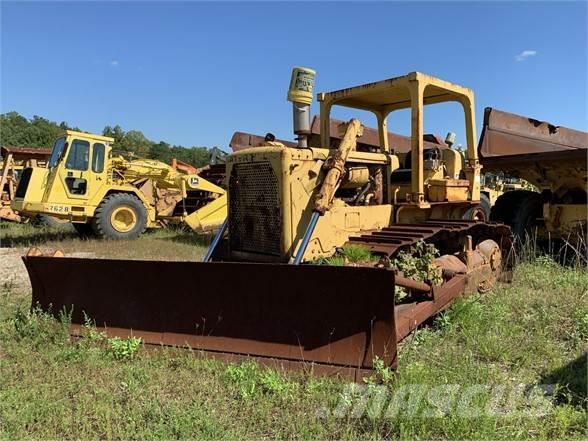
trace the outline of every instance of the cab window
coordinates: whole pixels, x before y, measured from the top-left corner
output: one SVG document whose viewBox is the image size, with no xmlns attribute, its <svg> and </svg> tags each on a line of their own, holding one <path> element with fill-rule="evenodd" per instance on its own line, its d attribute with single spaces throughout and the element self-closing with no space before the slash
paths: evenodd
<svg viewBox="0 0 588 441">
<path fill-rule="evenodd" d="M 85 171 L 88 169 L 89 153 L 89 142 L 84 140 L 77 140 L 77 139 L 72 142 L 66 162 L 66 168 L 70 170 L 74 170 Z"/>
<path fill-rule="evenodd" d="M 67 145 L 64 138 L 63 137 L 56 140 L 52 153 L 49 160 L 48 167 L 51 168 L 55 167 L 61 157 L 63 152 Z"/>
<path fill-rule="evenodd" d="M 96 173 L 101 173 L 104 169 L 105 145 L 100 143 L 96 143 L 93 145 L 92 158 L 92 171 Z"/>
</svg>

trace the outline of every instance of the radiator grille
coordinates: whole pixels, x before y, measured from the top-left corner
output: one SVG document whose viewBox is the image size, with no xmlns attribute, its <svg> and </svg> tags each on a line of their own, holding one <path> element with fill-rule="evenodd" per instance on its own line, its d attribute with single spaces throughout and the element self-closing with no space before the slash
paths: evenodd
<svg viewBox="0 0 588 441">
<path fill-rule="evenodd" d="M 282 227 L 282 221 L 278 182 L 273 169 L 269 163 L 259 162 L 257 163 L 237 164 L 233 166 L 229 182 L 229 242 L 231 250 L 252 252 L 279 256 L 281 252 L 280 246 Z"/>
<path fill-rule="evenodd" d="M 19 182 L 15 194 L 15 198 L 24 198 L 26 194 L 33 170 L 32 168 L 25 168 L 22 173 L 20 177 Z"/>
</svg>

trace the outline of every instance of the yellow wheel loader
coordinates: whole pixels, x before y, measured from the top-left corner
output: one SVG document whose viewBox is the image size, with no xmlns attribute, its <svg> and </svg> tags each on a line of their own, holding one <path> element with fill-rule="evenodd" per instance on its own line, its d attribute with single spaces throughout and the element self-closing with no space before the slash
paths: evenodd
<svg viewBox="0 0 588 441">
<path fill-rule="evenodd" d="M 67 130 L 55 142 L 47 168 L 29 167 L 24 170 L 11 205 L 15 211 L 28 215 L 44 214 L 71 221 L 78 232 L 84 236 L 91 235 L 111 239 L 125 239 L 136 238 L 147 228 L 161 227 L 162 222 L 183 222 L 196 231 L 207 231 L 219 228 L 226 216 L 226 195 L 223 189 L 195 173 L 189 173 L 156 160 L 138 159 L 128 159 L 113 153 L 112 148 L 113 138 Z"/>
<path fill-rule="evenodd" d="M 250 358 L 278 367 L 309 370 L 315 374 L 338 374 L 358 381 L 371 371 L 377 358 L 393 369 L 397 363 L 397 343 L 427 319 L 447 307 L 461 293 L 489 290 L 500 275 L 508 275 L 512 236 L 508 227 L 476 220 L 480 205 L 480 165 L 477 159 L 473 91 L 419 72 L 320 95 L 321 145 L 309 145 L 310 111 L 315 72 L 304 68 L 295 68 L 288 95 L 294 106 L 294 129 L 299 143 L 290 147 L 267 137 L 263 146 L 241 149 L 227 158 L 228 217 L 214 239 L 203 262 L 130 261 L 29 256 L 24 258 L 33 286 L 33 304 L 55 312 L 65 309 L 71 314 L 73 333 L 79 333 L 86 314 L 110 334 L 139 336 L 147 344 L 183 346 L 227 360 Z M 423 106 L 450 101 L 462 104 L 468 146 L 463 164 L 458 151 L 425 147 L 423 133 Z M 363 148 L 357 141 L 363 130 L 358 118 L 340 126 L 339 145 L 331 149 L 330 114 L 334 107 L 373 112 L 378 122 L 379 148 Z M 388 140 L 387 115 L 400 109 L 411 109 L 411 152 L 400 154 Z M 352 244 L 368 249 L 376 260 L 340 266 L 319 264 Z M 423 245 L 438 252 L 427 267 L 426 277 L 417 277 L 400 264 L 403 258 L 411 258 Z M 409 294 L 397 302 L 394 295 L 401 288 Z M 176 281 L 170 290 L 168 280 Z"/>
</svg>

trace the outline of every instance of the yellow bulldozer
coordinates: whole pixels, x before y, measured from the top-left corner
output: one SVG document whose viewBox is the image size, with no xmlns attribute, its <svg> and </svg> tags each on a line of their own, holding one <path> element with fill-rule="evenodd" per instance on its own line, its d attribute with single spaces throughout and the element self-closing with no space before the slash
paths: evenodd
<svg viewBox="0 0 588 441">
<path fill-rule="evenodd" d="M 167 222 L 184 223 L 197 232 L 214 230 L 220 226 L 226 217 L 226 195 L 223 189 L 196 173 L 191 173 L 184 167 L 174 167 L 155 160 L 126 158 L 112 151 L 114 138 L 67 130 L 55 142 L 47 168 L 31 167 L 24 169 L 11 206 L 15 211 L 28 215 L 46 214 L 61 219 L 69 220 L 81 236 L 95 235 L 102 238 L 115 239 L 126 239 L 138 237 L 146 228 L 156 228 Z"/>
<path fill-rule="evenodd" d="M 294 68 L 288 96 L 293 103 L 297 145 L 287 146 L 268 137 L 261 146 L 239 150 L 227 158 L 228 215 L 202 262 L 134 261 L 26 256 L 24 260 L 33 286 L 33 304 L 56 313 L 65 308 L 71 315 L 73 333 L 78 333 L 87 316 L 110 334 L 139 336 L 146 344 L 183 346 L 228 360 L 250 358 L 282 368 L 307 369 L 316 374 L 338 374 L 358 381 L 372 370 L 376 359 L 393 368 L 397 363 L 397 343 L 464 292 L 489 290 L 500 275 L 509 275 L 512 237 L 508 226 L 480 221 L 480 165 L 477 157 L 473 92 L 469 89 L 418 72 L 319 95 L 320 109 L 320 145 L 309 145 L 310 111 L 315 73 L 307 68 Z M 467 145 L 464 162 L 454 150 L 425 147 L 423 131 L 423 106 L 452 101 L 463 107 Z M 331 149 L 331 110 L 336 107 L 372 112 L 377 117 L 379 146 L 364 148 L 357 142 L 363 126 L 357 118 L 339 126 L 339 144 Z M 402 108 L 411 110 L 411 151 L 399 154 L 388 140 L 387 115 Z M 352 244 L 370 252 L 373 259 L 340 266 L 320 264 Z M 399 264 L 401 256 L 415 257 L 424 246 L 437 253 L 421 278 Z M 400 287 L 409 294 L 396 301 L 394 297 Z M 170 291 L 168 281 L 174 279 L 174 288 Z"/>
</svg>

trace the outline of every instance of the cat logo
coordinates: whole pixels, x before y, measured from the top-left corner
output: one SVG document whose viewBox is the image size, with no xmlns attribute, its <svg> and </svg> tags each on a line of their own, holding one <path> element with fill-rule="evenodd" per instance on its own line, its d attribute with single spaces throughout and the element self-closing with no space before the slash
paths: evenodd
<svg viewBox="0 0 588 441">
<path fill-rule="evenodd" d="M 190 185 L 191 187 L 195 187 L 199 185 L 199 181 L 198 177 L 191 177 L 190 180 Z"/>
</svg>

